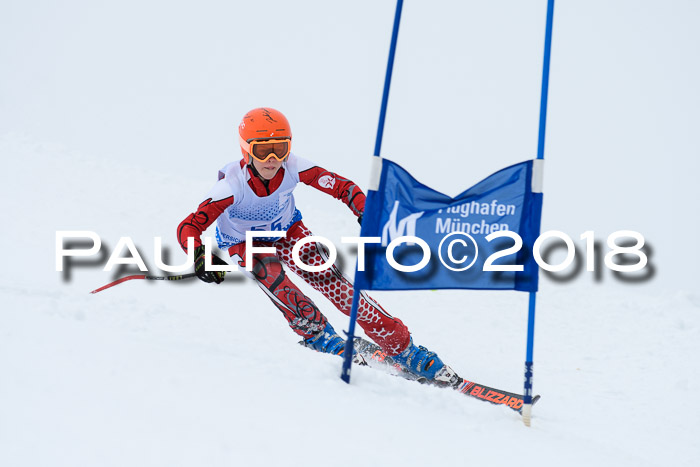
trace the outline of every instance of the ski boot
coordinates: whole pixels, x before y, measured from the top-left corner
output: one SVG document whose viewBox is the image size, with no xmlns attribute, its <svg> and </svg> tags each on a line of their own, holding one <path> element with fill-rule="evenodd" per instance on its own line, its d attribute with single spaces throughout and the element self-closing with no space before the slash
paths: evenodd
<svg viewBox="0 0 700 467">
<path fill-rule="evenodd" d="M 453 385 L 459 378 L 451 368 L 443 363 L 436 353 L 430 351 L 426 348 L 422 346 L 416 346 L 411 338 L 409 345 L 403 352 L 398 355 L 391 357 L 395 363 L 399 364 L 407 370 L 419 377 L 419 381 L 438 385 L 442 386 Z"/>
<path fill-rule="evenodd" d="M 346 341 L 336 333 L 330 322 L 327 322 L 325 328 L 313 336 L 300 342 L 300 344 L 306 347 L 311 348 L 319 352 L 342 356 L 344 355 Z M 364 357 L 355 351 L 353 351 L 353 363 L 360 365 L 368 365 L 364 358 Z"/>
</svg>

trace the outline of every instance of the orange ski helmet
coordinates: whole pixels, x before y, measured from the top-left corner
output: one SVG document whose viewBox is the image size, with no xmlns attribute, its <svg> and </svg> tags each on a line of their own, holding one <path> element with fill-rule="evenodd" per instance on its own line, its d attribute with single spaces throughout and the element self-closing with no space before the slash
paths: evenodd
<svg viewBox="0 0 700 467">
<path fill-rule="evenodd" d="M 287 155 L 291 146 L 292 132 L 288 120 L 280 111 L 268 107 L 266 108 L 256 108 L 246 113 L 239 126 L 239 141 L 244 159 L 247 165 L 250 161 L 250 150 L 251 142 L 261 140 L 288 140 L 287 149 Z"/>
</svg>

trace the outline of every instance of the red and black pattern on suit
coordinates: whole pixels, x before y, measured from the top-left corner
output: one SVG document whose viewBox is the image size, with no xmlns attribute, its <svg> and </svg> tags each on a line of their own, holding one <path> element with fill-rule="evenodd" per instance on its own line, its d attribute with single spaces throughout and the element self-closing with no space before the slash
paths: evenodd
<svg viewBox="0 0 700 467">
<path fill-rule="evenodd" d="M 252 273 L 258 283 L 275 305 L 283 314 L 294 331 L 304 338 L 310 337 L 325 326 L 327 319 L 311 299 L 306 296 L 287 276 L 282 263 L 315 289 L 323 294 L 342 313 L 349 316 L 354 292 L 353 286 L 335 265 L 321 272 L 310 272 L 302 270 L 292 259 L 292 249 L 299 240 L 313 235 L 300 220 L 288 230 L 286 237 L 272 243 L 260 242 L 255 246 L 275 246 L 276 253 L 254 253 L 253 259 Z M 409 345 L 410 334 L 407 328 L 399 319 L 392 316 L 367 294 L 362 291 L 358 308 L 357 323 L 371 339 L 375 342 L 389 355 L 397 355 Z M 319 266 L 326 263 L 327 256 L 322 246 L 315 243 L 309 243 L 300 248 L 299 257 L 303 263 L 310 266 Z M 240 258 L 239 265 L 245 268 L 245 242 L 229 248 L 229 253 Z"/>
</svg>

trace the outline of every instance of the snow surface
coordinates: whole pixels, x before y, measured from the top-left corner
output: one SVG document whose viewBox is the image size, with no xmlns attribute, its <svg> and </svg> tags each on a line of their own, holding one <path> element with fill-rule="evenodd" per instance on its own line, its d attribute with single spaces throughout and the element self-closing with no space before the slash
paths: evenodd
<svg viewBox="0 0 700 467">
<path fill-rule="evenodd" d="M 320 2 L 200 3 L 196 9 L 176 2 L 3 2 L 0 10 L 0 189 L 4 267 L 0 276 L 0 466 L 385 465 L 538 465 L 690 466 L 700 464 L 697 394 L 700 388 L 700 291 L 696 266 L 700 253 L 689 243 L 698 232 L 700 93 L 698 4 L 687 2 L 559 2 L 556 8 L 545 176 L 544 229 L 564 230 L 582 247 L 579 234 L 593 229 L 599 241 L 615 230 L 634 229 L 644 234 L 652 248 L 653 275 L 640 283 L 622 282 L 607 270 L 599 277 L 581 270 L 567 281 L 541 277 L 535 341 L 535 391 L 543 396 L 533 410 L 533 426 L 526 429 L 517 414 L 449 391 L 421 386 L 367 368 L 354 368 L 351 386 L 339 380 L 340 359 L 302 349 L 278 312 L 251 282 L 233 277 L 221 285 L 133 281 L 92 296 L 87 292 L 128 272 L 101 270 L 106 258 L 71 269 L 70 277 L 55 271 L 56 230 L 91 230 L 100 234 L 107 255 L 122 236 L 131 236 L 154 273 L 153 236 L 161 236 L 175 263 L 184 259 L 175 241 L 175 228 L 211 185 L 219 166 L 238 157 L 235 128 L 243 112 L 268 104 L 287 112 L 294 128 L 296 152 L 366 185 L 395 3 L 362 1 L 342 6 Z M 545 2 L 497 2 L 405 2 L 383 151 L 428 184 L 453 195 L 498 169 L 535 154 Z M 434 350 L 465 378 L 507 390 L 522 391 L 527 295 L 511 292 L 441 291 L 371 294 L 409 326 L 417 342 Z M 353 215 L 336 201 L 302 185 L 295 194 L 310 229 L 335 241 L 359 231 Z M 316 292 L 304 287 L 340 331 L 348 321 Z M 439 136 L 456 145 L 426 166 Z M 351 273 L 355 256 L 339 247 L 343 268 Z M 252 18 L 265 18 L 264 34 Z"/>
</svg>

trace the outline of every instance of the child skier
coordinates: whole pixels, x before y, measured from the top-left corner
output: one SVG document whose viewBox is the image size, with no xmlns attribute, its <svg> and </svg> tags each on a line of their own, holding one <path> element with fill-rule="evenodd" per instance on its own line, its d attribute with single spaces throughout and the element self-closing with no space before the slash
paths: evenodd
<svg viewBox="0 0 700 467">
<path fill-rule="evenodd" d="M 366 196 L 356 184 L 290 152 L 292 135 L 289 123 L 283 113 L 271 108 L 258 108 L 246 113 L 239 127 L 239 140 L 243 156 L 242 160 L 230 163 L 219 171 L 219 179 L 195 211 L 179 224 L 177 235 L 181 247 L 187 252 L 187 238 L 194 237 L 195 273 L 204 282 L 222 283 L 224 272 L 206 271 L 201 234 L 216 220 L 216 235 L 219 247 L 224 250 L 242 267 L 246 266 L 246 231 L 286 231 L 286 237 L 258 238 L 253 245 L 275 247 L 276 253 L 256 253 L 253 257 L 252 275 L 261 288 L 283 314 L 292 329 L 304 339 L 304 344 L 318 351 L 339 355 L 343 354 L 345 343 L 311 299 L 304 295 L 286 274 L 282 263 L 330 300 L 344 315 L 349 315 L 353 296 L 353 286 L 334 265 L 322 272 L 307 272 L 298 267 L 292 259 L 292 249 L 297 241 L 312 234 L 303 223 L 292 194 L 297 183 L 302 182 L 344 202 L 361 222 Z M 358 311 L 357 323 L 393 360 L 419 376 L 439 382 L 449 382 L 455 373 L 434 353 L 414 344 L 407 327 L 397 318 L 393 317 L 362 291 Z M 322 247 L 310 242 L 300 250 L 300 260 L 311 266 L 325 264 L 325 253 Z M 227 264 L 223 260 L 213 255 L 212 264 Z"/>
</svg>

